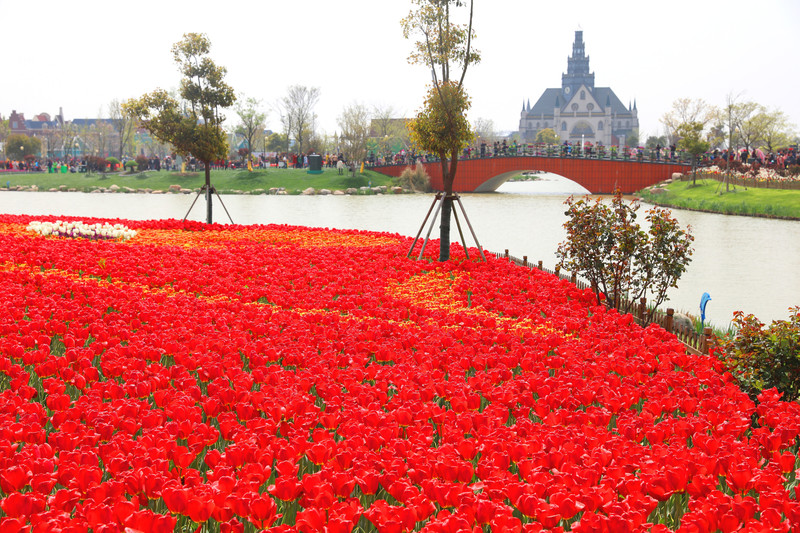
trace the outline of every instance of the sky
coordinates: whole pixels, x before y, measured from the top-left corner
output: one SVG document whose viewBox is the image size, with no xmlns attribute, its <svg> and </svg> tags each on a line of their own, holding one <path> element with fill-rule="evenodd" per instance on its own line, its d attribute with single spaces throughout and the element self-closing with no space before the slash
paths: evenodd
<svg viewBox="0 0 800 533">
<path fill-rule="evenodd" d="M 411 0 L 244 0 L 234 3 L 216 0 L 140 0 L 133 2 L 38 0 L 34 2 L 0 0 L 1 51 L 0 115 L 7 119 L 13 109 L 30 118 L 43 111 L 55 116 L 62 107 L 66 119 L 107 117 L 110 101 L 138 97 L 157 88 L 176 89 L 181 78 L 169 50 L 186 32 L 206 33 L 212 44 L 210 58 L 227 69 L 226 81 L 239 95 L 260 100 L 270 130 L 282 130 L 275 104 L 292 84 L 319 88 L 318 131 L 332 135 L 339 130 L 337 120 L 344 108 L 354 103 L 393 108 L 397 117 L 410 117 L 420 108 L 430 76 L 428 68 L 406 62 L 413 43 L 403 37 L 399 21 L 412 9 Z M 664 134 L 659 120 L 677 98 L 701 99 L 722 107 L 729 96 L 784 111 L 800 131 L 797 62 L 800 3 L 796 0 L 671 0 L 667 2 L 644 2 L 640 0 L 575 0 L 568 2 L 525 0 L 474 0 L 475 47 L 482 53 L 482 63 L 469 68 L 464 82 L 473 102 L 469 117 L 492 120 L 497 131 L 517 131 L 523 102 L 535 102 L 546 88 L 560 87 L 576 31 L 581 29 L 597 87 L 611 87 L 624 104 L 637 102 L 641 137 Z M 225 111 L 231 128 L 238 120 L 234 109 Z"/>
</svg>

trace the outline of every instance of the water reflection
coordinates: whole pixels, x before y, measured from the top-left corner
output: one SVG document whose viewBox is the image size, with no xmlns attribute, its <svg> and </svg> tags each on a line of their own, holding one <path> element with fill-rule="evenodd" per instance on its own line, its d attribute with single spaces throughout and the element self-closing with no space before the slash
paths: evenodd
<svg viewBox="0 0 800 533">
<path fill-rule="evenodd" d="M 712 298 L 706 314 L 715 325 L 726 326 L 736 309 L 754 313 L 764 321 L 787 318 L 789 306 L 800 305 L 800 252 L 800 222 L 716 215 L 677 210 L 673 212 L 682 225 L 691 224 L 695 235 L 695 255 L 677 290 L 670 292 L 670 306 L 697 314 L 701 295 L 708 291 Z M 463 204 L 484 249 L 502 253 L 506 248 L 515 256 L 527 255 L 531 262 L 541 261 L 550 268 L 556 263 L 555 249 L 564 240 L 565 200 L 570 194 L 581 195 L 587 191 L 571 181 L 548 174 L 544 180 L 503 184 L 496 193 L 462 195 Z M 383 196 L 222 196 L 234 222 L 242 224 L 281 224 L 380 231 L 414 237 L 433 199 L 430 195 Z M 83 216 L 136 219 L 183 218 L 195 195 L 172 195 L 0 192 L 0 212 L 14 214 Z M 190 220 L 205 220 L 205 207 L 200 199 L 190 214 Z M 214 220 L 228 221 L 224 211 L 215 198 Z"/>
</svg>

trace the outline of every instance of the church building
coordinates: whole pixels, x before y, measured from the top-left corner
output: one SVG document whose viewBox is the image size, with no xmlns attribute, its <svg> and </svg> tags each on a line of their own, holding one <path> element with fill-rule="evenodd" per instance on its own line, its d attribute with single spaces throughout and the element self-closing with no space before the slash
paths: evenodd
<svg viewBox="0 0 800 533">
<path fill-rule="evenodd" d="M 589 70 L 589 57 L 585 53 L 582 31 L 576 31 L 571 57 L 569 57 L 567 73 L 562 75 L 562 88 L 547 88 L 533 106 L 523 103 L 519 126 L 520 139 L 524 142 L 534 142 L 538 132 L 546 128 L 554 130 L 562 142 L 569 141 L 576 144 L 582 141 L 593 144 L 614 145 L 624 145 L 626 137 L 639 128 L 638 115 L 636 104 L 625 106 L 609 87 L 595 87 L 595 74 Z"/>
</svg>

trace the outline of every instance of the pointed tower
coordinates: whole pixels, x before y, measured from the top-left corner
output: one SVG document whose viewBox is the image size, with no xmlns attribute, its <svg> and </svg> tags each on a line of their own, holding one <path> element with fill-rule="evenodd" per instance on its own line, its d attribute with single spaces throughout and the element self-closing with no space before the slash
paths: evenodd
<svg viewBox="0 0 800 533">
<path fill-rule="evenodd" d="M 575 32 L 575 40 L 573 44 L 572 56 L 568 58 L 568 66 L 567 73 L 562 74 L 562 92 L 566 99 L 570 99 L 581 85 L 586 85 L 591 92 L 594 88 L 594 84 L 595 74 L 589 70 L 589 56 L 585 56 L 585 48 L 582 36 L 582 31 L 579 30 Z"/>
</svg>

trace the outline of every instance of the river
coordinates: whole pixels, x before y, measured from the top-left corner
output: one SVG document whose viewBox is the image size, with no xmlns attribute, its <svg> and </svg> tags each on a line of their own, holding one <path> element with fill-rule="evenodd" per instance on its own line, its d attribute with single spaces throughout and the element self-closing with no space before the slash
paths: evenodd
<svg viewBox="0 0 800 533">
<path fill-rule="evenodd" d="M 706 307 L 707 320 L 717 327 L 727 327 L 736 309 L 755 314 L 764 322 L 788 318 L 788 308 L 800 305 L 800 222 L 720 215 L 674 210 L 673 214 L 683 226 L 691 225 L 695 236 L 693 260 L 665 306 L 699 315 L 699 302 L 703 293 L 708 292 L 712 299 Z M 558 244 L 564 240 L 565 200 L 570 194 L 581 195 L 587 192 L 576 183 L 547 173 L 538 181 L 506 183 L 493 194 L 462 194 L 462 202 L 482 247 L 493 252 L 508 251 L 516 257 L 527 256 L 530 262 L 541 261 L 551 269 L 557 261 L 555 253 Z M 235 223 L 243 224 L 283 224 L 391 232 L 414 237 L 432 201 L 432 195 L 343 196 L 226 196 L 221 197 Z M 44 214 L 135 219 L 183 218 L 195 195 L 95 194 L 57 192 L 0 192 L 0 213 L 39 215 Z M 205 206 L 201 197 L 190 214 L 190 219 L 205 221 Z M 215 197 L 214 220 L 227 223 L 227 216 Z"/>
</svg>

